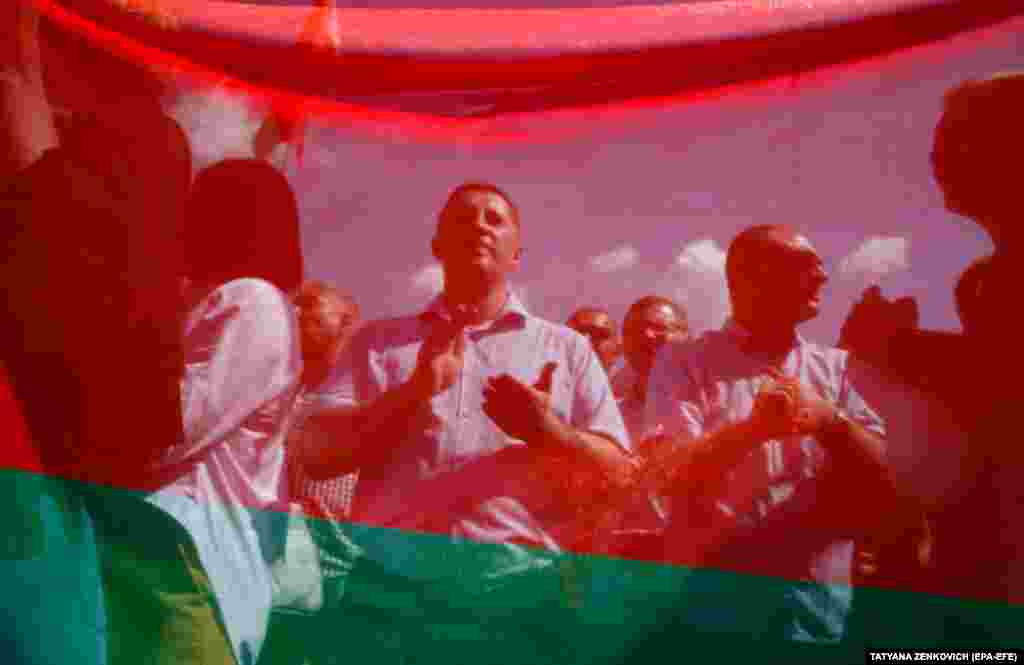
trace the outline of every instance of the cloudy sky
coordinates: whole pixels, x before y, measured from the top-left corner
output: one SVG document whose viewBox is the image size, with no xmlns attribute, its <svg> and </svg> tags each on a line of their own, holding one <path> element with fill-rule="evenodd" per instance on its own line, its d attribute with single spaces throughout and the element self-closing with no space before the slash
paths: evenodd
<svg viewBox="0 0 1024 665">
<path fill-rule="evenodd" d="M 806 335 L 832 343 L 847 311 L 862 289 L 877 282 L 888 295 L 916 297 L 924 326 L 958 329 L 951 293 L 957 274 L 991 245 L 977 227 L 946 212 L 929 170 L 928 153 L 944 90 L 958 81 L 1024 65 L 1024 21 L 1018 21 L 867 63 L 788 80 L 739 87 L 716 95 L 669 99 L 654 103 L 514 116 L 491 121 L 481 132 L 517 132 L 523 141 L 493 142 L 466 135 L 458 139 L 429 141 L 367 118 L 313 120 L 307 128 L 305 154 L 301 163 L 283 149 L 273 155 L 296 189 L 301 208 L 308 275 L 336 283 L 355 295 L 369 317 L 392 316 L 422 306 L 439 287 L 441 276 L 428 251 L 436 214 L 448 191 L 464 180 L 490 180 L 508 190 L 522 210 L 526 254 L 515 285 L 535 313 L 562 321 L 579 305 L 605 305 L 619 318 L 631 301 L 650 293 L 667 294 L 685 304 L 697 329 L 720 325 L 729 310 L 723 281 L 724 247 L 741 228 L 754 223 L 788 223 L 802 229 L 826 259 L 831 276 L 821 317 L 805 326 Z M 224 156 L 247 154 L 264 112 L 257 104 L 216 90 L 200 89 L 180 96 L 172 110 L 191 135 L 200 166 Z"/>
</svg>

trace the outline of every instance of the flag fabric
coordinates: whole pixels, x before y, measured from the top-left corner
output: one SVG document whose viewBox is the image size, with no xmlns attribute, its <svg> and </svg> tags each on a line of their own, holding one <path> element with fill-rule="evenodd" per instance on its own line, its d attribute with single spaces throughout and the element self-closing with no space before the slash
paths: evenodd
<svg viewBox="0 0 1024 665">
<path fill-rule="evenodd" d="M 436 265 L 428 262 L 434 217 L 446 186 L 470 177 L 507 178 L 522 198 L 530 261 L 522 294 L 532 313 L 563 321 L 578 300 L 607 298 L 615 314 L 649 290 L 679 295 L 702 330 L 725 319 L 724 244 L 761 213 L 782 218 L 805 209 L 785 201 L 809 198 L 811 228 L 835 208 L 855 207 L 829 242 L 848 256 L 835 298 L 846 306 L 865 272 L 925 299 L 924 318 L 954 326 L 944 275 L 988 248 L 983 236 L 923 210 L 939 209 L 927 169 L 927 147 L 945 88 L 964 76 L 1024 66 L 1024 8 L 1010 0 L 711 0 L 654 4 L 491 3 L 425 6 L 429 1 L 352 7 L 330 0 L 35 0 L 51 22 L 124 59 L 145 64 L 180 85 L 165 106 L 180 117 L 200 161 L 240 155 L 276 161 L 297 191 L 308 271 L 348 286 L 380 318 L 412 312 L 438 290 Z M 591 532 L 558 550 L 456 537 L 430 528 L 400 529 L 315 512 L 313 501 L 305 504 L 314 542 L 332 566 L 316 611 L 277 608 L 260 651 L 239 665 L 346 663 L 486 664 L 700 662 L 860 663 L 869 648 L 1020 650 L 1023 607 L 1008 600 L 948 591 L 941 581 L 864 579 L 838 584 L 670 560 L 658 546 L 626 552 L 605 548 Z M 35 455 L 15 398 L 5 393 L 0 401 L 12 437 L 0 465 L 6 506 L 22 529 L 6 536 L 5 579 L 19 578 L 1 613 L 7 634 L 19 633 L 15 663 L 102 663 L 106 657 L 96 638 L 105 628 L 93 530 L 80 495 L 102 496 L 110 506 L 136 497 L 137 488 L 81 483 L 54 476 Z M 937 425 L 943 405 L 882 382 L 864 397 L 882 402 L 902 470 L 938 507 L 955 501 L 956 462 L 937 461 L 920 447 L 943 426 L 959 442 L 957 424 Z M 568 495 L 576 483 L 589 493 L 587 528 L 597 532 L 620 500 L 585 470 L 550 464 L 522 471 Z M 823 617 L 802 617 L 831 637 L 793 633 L 785 620 L 794 600 L 823 591 L 854 600 L 837 638 Z M 878 206 L 897 201 L 907 223 L 886 220 L 854 183 L 894 182 Z M 902 233 L 934 255 L 908 276 L 905 244 L 871 242 Z M 904 134 L 918 169 L 885 152 L 884 141 Z M 417 572 L 402 576 L 365 553 L 390 551 Z M 836 334 L 842 313 L 838 305 L 813 325 Z M 217 87 L 225 96 L 188 106 L 180 100 Z M 671 167 L 697 154 L 704 161 L 692 168 L 676 178 Z M 293 166 L 278 158 L 282 145 L 297 156 Z M 263 513 L 279 524 L 290 506 Z M 915 97 L 918 70 L 931 77 Z M 827 188 L 826 171 L 846 185 Z M 59 581 L 40 588 L 41 571 Z M 702 218 L 690 230 L 677 219 Z M 267 552 L 287 551 L 278 541 Z"/>
</svg>

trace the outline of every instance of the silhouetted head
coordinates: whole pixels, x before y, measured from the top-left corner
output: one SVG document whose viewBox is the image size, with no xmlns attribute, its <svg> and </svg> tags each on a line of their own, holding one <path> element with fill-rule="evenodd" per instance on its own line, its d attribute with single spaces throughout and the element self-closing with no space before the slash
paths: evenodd
<svg viewBox="0 0 1024 665">
<path fill-rule="evenodd" d="M 935 178 L 943 192 L 947 209 L 974 220 L 988 232 L 999 247 L 1022 234 L 1016 227 L 1022 206 L 1017 196 L 1021 181 L 1019 164 L 1024 150 L 1024 123 L 1021 118 L 1024 107 L 1024 71 L 997 75 L 986 79 L 965 81 L 946 93 L 943 112 L 935 131 L 931 160 Z"/>
<path fill-rule="evenodd" d="M 250 159 L 228 159 L 206 168 L 197 175 L 186 207 L 184 240 L 187 276 L 193 283 L 213 285 L 244 277 L 265 279 L 286 292 L 294 291 L 302 281 L 303 269 L 297 203 L 293 192 L 284 176 L 266 162 Z"/>
</svg>

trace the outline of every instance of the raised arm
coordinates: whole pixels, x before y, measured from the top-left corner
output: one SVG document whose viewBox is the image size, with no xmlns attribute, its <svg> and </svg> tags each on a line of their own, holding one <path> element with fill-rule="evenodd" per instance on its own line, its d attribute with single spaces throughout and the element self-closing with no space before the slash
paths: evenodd
<svg viewBox="0 0 1024 665">
<path fill-rule="evenodd" d="M 671 488 L 678 492 L 707 491 L 754 449 L 771 439 L 794 434 L 798 430 L 795 421 L 795 397 L 789 387 L 775 381 L 768 381 L 758 391 L 750 416 L 745 419 L 726 424 L 710 432 L 705 432 L 699 402 L 699 391 L 693 390 L 692 401 L 683 401 L 675 406 L 683 425 L 669 433 L 656 434 L 641 444 L 641 453 L 645 460 L 644 481 L 651 486 Z"/>
<path fill-rule="evenodd" d="M 912 298 L 889 300 L 882 295 L 878 286 L 866 290 L 851 310 L 843 324 L 838 345 L 863 361 L 882 371 L 890 378 L 922 390 L 941 399 L 954 408 L 960 407 L 964 396 L 965 377 L 971 376 L 971 360 L 976 352 L 964 334 L 920 329 L 918 325 L 917 306 Z M 935 358 L 942 358 L 942 362 L 935 362 Z"/>
<path fill-rule="evenodd" d="M 588 365 L 577 391 L 587 396 L 576 400 L 582 413 L 571 422 L 567 422 L 557 415 L 551 405 L 552 378 L 559 366 L 551 361 L 542 370 L 540 377 L 531 387 L 506 374 L 494 378 L 485 389 L 484 411 L 504 432 L 513 438 L 525 441 L 538 452 L 549 451 L 553 453 L 577 453 L 584 459 L 597 465 L 614 484 L 623 485 L 628 481 L 633 468 L 632 458 L 624 446 L 625 430 L 605 379 L 603 389 Z M 588 355 L 588 361 L 596 367 L 597 359 Z"/>
<path fill-rule="evenodd" d="M 373 468 L 387 463 L 395 453 L 396 442 L 403 441 L 433 396 L 449 388 L 455 381 L 463 365 L 464 339 L 461 327 L 437 322 L 419 351 L 416 367 L 408 380 L 364 402 L 364 391 L 355 384 L 362 378 L 359 366 L 346 374 L 335 405 L 311 416 L 306 424 L 329 434 L 324 437 L 309 437 L 308 447 L 296 452 L 310 476 L 317 480 L 332 478 L 359 469 Z M 356 364 L 366 360 L 365 337 L 358 337 L 353 343 Z"/>
</svg>

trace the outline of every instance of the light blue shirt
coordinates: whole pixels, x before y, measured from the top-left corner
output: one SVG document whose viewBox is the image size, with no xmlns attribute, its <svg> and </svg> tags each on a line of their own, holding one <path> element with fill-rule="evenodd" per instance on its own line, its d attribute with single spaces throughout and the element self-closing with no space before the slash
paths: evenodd
<svg viewBox="0 0 1024 665">
<path fill-rule="evenodd" d="M 563 420 L 577 428 L 605 435 L 629 451 L 630 443 L 606 375 L 586 338 L 568 328 L 531 316 L 512 295 L 496 320 L 464 329 L 465 349 L 462 370 L 453 386 L 432 398 L 428 408 L 419 413 L 403 441 L 381 440 L 378 444 L 394 449 L 390 463 L 376 469 L 362 469 L 355 504 L 355 520 L 369 525 L 441 533 L 480 542 L 526 545 L 559 551 L 575 526 L 542 470 L 503 463 L 495 454 L 509 447 L 526 445 L 505 435 L 483 411 L 483 389 L 490 378 L 506 373 L 531 386 L 548 362 L 556 363 L 552 387 L 552 407 Z M 369 402 L 411 378 L 421 346 L 437 323 L 450 317 L 440 298 L 420 315 L 373 322 L 364 327 L 352 342 L 352 365 L 346 376 L 333 383 L 333 393 L 321 397 L 338 405 L 353 405 Z M 405 577 L 436 576 L 443 567 L 432 567 L 429 574 L 418 564 L 416 551 L 402 552 L 383 546 L 374 552 L 373 543 L 363 543 L 369 557 Z"/>
<path fill-rule="evenodd" d="M 722 493 L 714 499 L 712 523 L 707 527 L 716 538 L 732 541 L 723 567 L 748 573 L 817 583 L 787 589 L 782 611 L 790 617 L 784 629 L 792 640 L 836 643 L 843 635 L 852 600 L 853 538 L 838 509 L 832 484 L 843 470 L 834 468 L 827 452 L 810 436 L 795 436 L 762 443 L 727 474 Z M 749 333 L 731 320 L 722 330 L 709 332 L 696 341 L 667 345 L 658 355 L 650 379 L 645 421 L 647 433 L 682 434 L 692 440 L 749 417 L 758 391 L 767 379 L 768 360 L 746 350 Z M 848 354 L 842 350 L 815 345 L 798 336 L 777 368 L 831 401 L 855 421 L 884 437 L 884 424 L 851 384 L 847 372 Z M 697 536 L 679 506 L 674 506 L 668 548 L 687 548 Z M 707 618 L 721 630 L 731 626 L 748 631 L 751 623 L 740 616 L 744 609 L 739 603 L 719 614 L 709 612 Z"/>
</svg>

